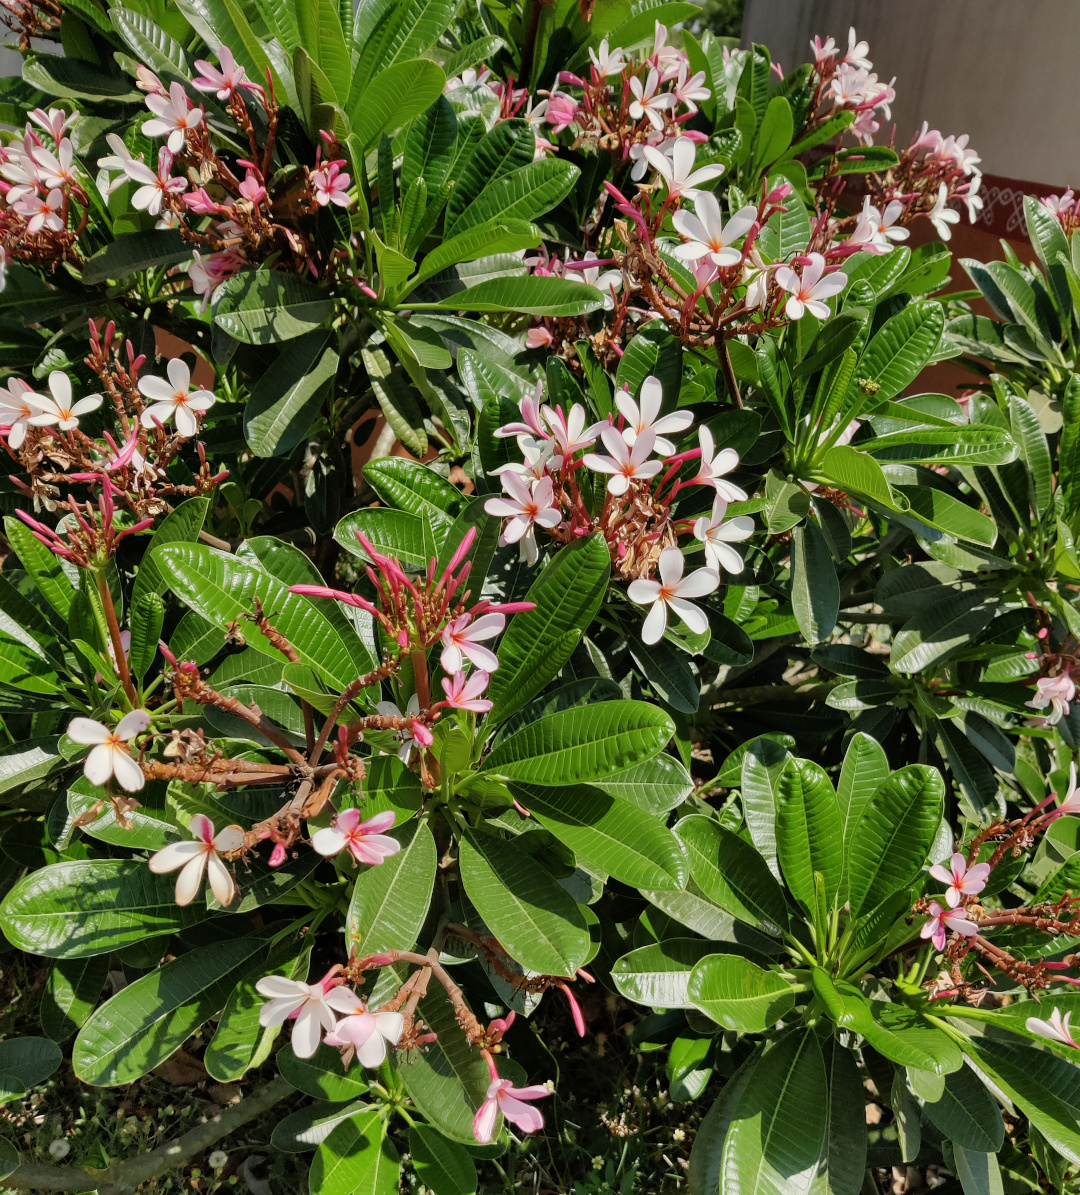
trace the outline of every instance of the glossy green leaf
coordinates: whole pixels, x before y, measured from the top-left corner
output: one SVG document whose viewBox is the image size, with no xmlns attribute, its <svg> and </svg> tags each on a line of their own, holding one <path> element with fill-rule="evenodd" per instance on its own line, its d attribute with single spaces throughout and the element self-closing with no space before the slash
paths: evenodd
<svg viewBox="0 0 1080 1195">
<path fill-rule="evenodd" d="M 477 198 L 462 211 L 453 224 L 451 234 L 456 237 L 471 228 L 490 223 L 511 220 L 531 221 L 553 208 L 568 194 L 579 176 L 579 169 L 568 162 L 553 158 L 545 158 L 531 162 L 493 180 L 481 192 Z"/>
<path fill-rule="evenodd" d="M 580 863 L 591 871 L 608 875 L 633 887 L 661 890 L 666 888 L 679 889 L 685 886 L 687 866 L 679 841 L 657 819 L 634 805 L 589 786 L 550 787 L 514 783 L 510 788 L 517 800 L 529 810 L 541 825 L 572 850 Z"/>
<path fill-rule="evenodd" d="M 854 1054 L 834 1037 L 824 1043 L 822 1048 L 828 1086 L 828 1116 L 825 1145 L 818 1176 L 813 1188 L 814 1195 L 857 1195 L 861 1191 L 866 1169 L 867 1147 L 866 1106 L 862 1079 Z"/>
<path fill-rule="evenodd" d="M 880 786 L 867 803 L 862 816 L 851 830 L 848 857 L 849 896 L 853 914 L 869 911 L 911 884 L 921 870 L 942 818 L 945 786 L 938 770 L 922 765 L 909 765 L 893 772 Z"/>
<path fill-rule="evenodd" d="M 0 1043 L 0 1088 L 6 1087 L 14 1079 L 22 1092 L 43 1082 L 58 1068 L 63 1058 L 62 1052 L 54 1040 L 46 1037 L 8 1037 Z"/>
<path fill-rule="evenodd" d="M 361 867 L 357 873 L 346 922 L 346 937 L 350 949 L 366 955 L 388 949 L 409 950 L 414 948 L 428 911 L 436 874 L 437 852 L 434 839 L 426 821 L 412 821 L 396 828 L 393 835 L 401 844 L 400 853 L 386 858 L 379 866 Z"/>
<path fill-rule="evenodd" d="M 246 344 L 262 345 L 294 339 L 325 324 L 333 314 L 334 302 L 326 290 L 293 274 L 271 270 L 243 271 L 225 281 L 215 293 L 214 322 L 236 340 Z"/>
<path fill-rule="evenodd" d="M 939 1101 L 925 1103 L 924 1110 L 926 1117 L 950 1140 L 968 1150 L 983 1153 L 996 1153 L 1003 1143 L 1004 1127 L 1000 1107 L 985 1085 L 967 1065 L 944 1077 L 944 1093 Z"/>
<path fill-rule="evenodd" d="M 252 387 L 244 413 L 244 432 L 248 443 L 257 456 L 287 455 L 302 441 L 316 418 L 338 369 L 339 359 L 328 332 L 313 331 L 292 341 Z"/>
<path fill-rule="evenodd" d="M 667 1008 L 685 1008 L 694 1006 L 687 991 L 690 976 L 695 963 L 715 949 L 712 943 L 693 938 L 671 938 L 632 951 L 622 956 L 611 967 L 611 977 L 618 991 L 627 999 L 647 1006 Z"/>
<path fill-rule="evenodd" d="M 790 891 L 811 916 L 815 908 L 815 873 L 821 874 L 826 900 L 831 902 L 839 892 L 844 870 L 843 826 L 836 794 L 827 774 L 819 765 L 800 759 L 787 762 L 778 780 L 776 791 L 777 817 L 777 848 L 779 861 Z"/>
<path fill-rule="evenodd" d="M 598 289 L 582 282 L 550 276 L 526 276 L 528 277 L 495 278 L 480 282 L 441 301 L 436 307 L 467 312 L 501 312 L 512 311 L 539 316 L 569 316 L 584 315 L 603 306 L 603 296 Z"/>
<path fill-rule="evenodd" d="M 336 1104 L 344 1104 L 366 1094 L 368 1090 L 367 1072 L 354 1061 L 347 1072 L 343 1069 L 340 1051 L 322 1044 L 311 1058 L 299 1058 L 294 1052 L 290 1043 L 278 1050 L 276 1064 L 282 1075 L 297 1089 L 314 1098 Z"/>
<path fill-rule="evenodd" d="M 465 891 L 488 927 L 514 959 L 538 973 L 573 976 L 588 954 L 590 943 L 588 930 L 576 903 L 543 866 L 514 842 L 480 831 L 465 831 L 460 844 L 459 864 Z"/>
<path fill-rule="evenodd" d="M 310 1190 L 321 1195 L 399 1195 L 400 1159 L 396 1148 L 386 1135 L 385 1117 L 379 1108 L 356 1115 L 337 1124 L 326 1139 L 320 1143 L 313 1160 L 309 1177 Z"/>
<path fill-rule="evenodd" d="M 39 1015 L 43 1033 L 56 1042 L 64 1042 L 85 1023 L 100 997 L 108 975 L 108 956 L 101 955 L 83 959 L 58 960 L 51 969 L 42 997 Z"/>
<path fill-rule="evenodd" d="M 445 1137 L 430 1126 L 422 1123 L 414 1123 L 409 1130 L 409 1144 L 413 1165 L 421 1182 L 436 1195 L 472 1195 L 477 1189 L 477 1176 L 475 1163 L 467 1150 L 460 1144 Z"/>
<path fill-rule="evenodd" d="M 950 592 L 940 599 L 926 603 L 894 636 L 890 666 L 897 672 L 912 673 L 921 671 L 944 660 L 969 643 L 988 625 L 996 608 L 996 602 L 982 590 Z"/>
<path fill-rule="evenodd" d="M 467 507 L 468 499 L 461 491 L 433 470 L 407 458 L 390 456 L 373 460 L 364 466 L 364 478 L 384 503 L 418 516 L 426 514 L 436 523 L 450 523 Z"/>
<path fill-rule="evenodd" d="M 501 721 L 522 707 L 540 692 L 565 664 L 588 628 L 606 591 L 610 572 L 608 551 L 601 535 L 591 535 L 560 550 L 529 589 L 525 599 L 536 604 L 534 610 L 514 615 L 500 641 L 498 651 L 500 666 L 492 677 L 488 693 L 495 706 L 488 717 Z"/>
<path fill-rule="evenodd" d="M 77 1075 L 84 1081 L 103 1087 L 126 1084 L 155 1068 L 177 1050 L 202 1023 L 222 1009 L 237 982 L 267 950 L 267 941 L 256 938 L 240 938 L 214 942 L 199 948 L 137 979 L 93 1012 L 76 1039 L 72 1062 Z"/>
<path fill-rule="evenodd" d="M 366 1110 L 370 1106 L 362 1101 L 346 1104 L 333 1104 L 320 1101 L 306 1106 L 276 1122 L 271 1135 L 271 1142 L 275 1148 L 291 1153 L 301 1153 L 315 1150 L 326 1139 L 338 1124 Z"/>
<path fill-rule="evenodd" d="M 192 256 L 192 249 L 175 230 L 155 230 L 121 235 L 89 258 L 83 268 L 81 278 L 83 283 L 89 285 L 112 279 L 123 279 L 134 273 L 189 261 Z"/>
<path fill-rule="evenodd" d="M 793 1008 L 796 994 L 789 982 L 776 972 L 763 969 L 747 959 L 727 954 L 708 955 L 695 965 L 688 981 L 687 992 L 691 1003 L 727 1030 L 742 1033 L 760 1033 L 771 1027 Z"/>
<path fill-rule="evenodd" d="M 75 594 L 75 588 L 62 566 L 61 560 L 35 538 L 27 525 L 14 516 L 4 515 L 4 531 L 22 566 L 31 577 L 44 598 L 66 624 Z"/>
<path fill-rule="evenodd" d="M 725 1082 L 717 1098 L 701 1122 L 695 1135 L 688 1170 L 688 1183 L 690 1195 L 718 1195 L 724 1149 L 733 1121 L 761 1063 L 762 1051 L 760 1047 L 745 1060 L 732 1077 Z"/>
<path fill-rule="evenodd" d="M 654 815 L 664 814 L 678 805 L 693 791 L 693 781 L 681 762 L 665 751 L 651 759 L 596 782 L 595 786 L 615 797 L 621 798 Z"/>
<path fill-rule="evenodd" d="M 933 301 L 913 303 L 887 320 L 872 338 L 858 364 L 856 374 L 859 381 L 866 379 L 878 385 L 873 397 L 877 404 L 901 393 L 927 364 L 937 346 L 944 328 L 944 312 L 940 304 Z"/>
<path fill-rule="evenodd" d="M 364 90 L 358 92 L 355 88 L 350 96 L 347 111 L 357 143 L 365 150 L 373 146 L 382 133 L 389 135 L 429 108 L 442 94 L 446 76 L 436 62 L 420 58 L 393 63 L 379 73 Z"/>
</svg>

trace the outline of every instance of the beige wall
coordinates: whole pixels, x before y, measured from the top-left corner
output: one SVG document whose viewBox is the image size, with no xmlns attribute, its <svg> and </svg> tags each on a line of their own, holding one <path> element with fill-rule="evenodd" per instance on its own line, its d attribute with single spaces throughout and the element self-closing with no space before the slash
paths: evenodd
<svg viewBox="0 0 1080 1195">
<path fill-rule="evenodd" d="M 868 42 L 876 73 L 886 81 L 896 75 L 897 103 L 892 107 L 898 143 L 904 143 L 925 119 L 944 134 L 969 132 L 985 172 L 1049 184 L 1080 186 L 1080 127 L 1075 102 L 1080 52 L 1080 0 L 747 0 L 742 43 L 763 42 L 786 70 L 809 58 L 810 37 L 832 35 L 844 47 L 850 25 Z"/>
</svg>

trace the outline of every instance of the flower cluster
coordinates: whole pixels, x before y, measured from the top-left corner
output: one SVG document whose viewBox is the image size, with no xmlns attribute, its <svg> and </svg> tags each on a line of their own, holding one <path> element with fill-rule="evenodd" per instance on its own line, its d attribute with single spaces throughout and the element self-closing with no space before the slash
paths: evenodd
<svg viewBox="0 0 1080 1195">
<path fill-rule="evenodd" d="M 1075 230 L 1080 227 L 1080 199 L 1070 187 L 1061 195 L 1052 195 L 1040 198 L 1039 202 L 1058 219 L 1066 235 L 1070 237 Z"/>
<path fill-rule="evenodd" d="M 867 42 L 858 40 L 854 28 L 849 28 L 847 51 L 842 54 L 832 36 L 823 41 L 815 36 L 811 43 L 815 70 L 813 111 L 821 118 L 838 111 L 852 111 L 856 117 L 849 130 L 863 144 L 870 145 L 882 125 L 874 118 L 878 113 L 886 120 L 891 119 L 891 104 L 896 99 L 895 78 L 887 84 L 879 80 L 868 57 L 869 47 Z"/>
<path fill-rule="evenodd" d="M 484 503 L 488 513 L 504 520 L 501 544 L 518 543 L 524 560 L 535 564 L 539 551 L 535 531 L 541 527 L 556 543 L 569 543 L 596 530 L 605 536 L 615 573 L 630 582 L 629 600 L 651 608 L 642 632 L 646 642 L 657 642 L 665 632 L 669 611 L 682 619 L 696 634 L 705 632 L 708 617 L 687 599 L 705 597 L 720 585 L 719 567 L 739 573 L 744 562 L 730 545 L 752 535 L 753 521 L 746 516 L 726 517 L 728 502 L 746 500 L 746 493 L 726 477 L 738 467 L 738 454 L 728 447 L 717 453 L 708 427 L 698 428 L 698 446 L 679 452 L 670 437 L 688 432 L 693 418 L 687 410 L 661 414 L 663 393 L 660 381 L 651 375 L 643 381 L 637 402 L 625 388 L 615 396 L 617 414 L 587 427 L 584 407 L 575 403 L 568 411 L 540 403 L 540 392 L 520 400 L 521 420 L 497 429 L 497 437 L 516 437 L 523 459 L 498 468 L 503 494 Z M 705 485 L 715 492 L 711 516 L 680 520 L 671 509 L 681 489 Z M 691 535 L 704 545 L 709 565 L 683 578 L 684 558 L 677 544 L 679 535 Z M 603 496 L 591 505 L 580 470 L 587 469 L 604 479 Z M 658 569 L 661 581 L 650 579 Z"/>
</svg>

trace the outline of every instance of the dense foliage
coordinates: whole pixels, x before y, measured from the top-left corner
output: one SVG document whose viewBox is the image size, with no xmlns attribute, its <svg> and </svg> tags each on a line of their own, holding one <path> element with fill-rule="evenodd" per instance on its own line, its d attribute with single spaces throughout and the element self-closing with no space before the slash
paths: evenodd
<svg viewBox="0 0 1080 1195">
<path fill-rule="evenodd" d="M 979 213 L 979 160 L 964 138 L 923 128 L 903 149 L 876 143 L 894 97 L 857 42 L 813 41 L 813 61 L 790 72 L 701 28 L 701 10 L 681 0 L 460 6 L 453 0 L 134 0 L 15 0 L 4 9 L 24 53 L 22 78 L 5 80 L 0 117 L 21 130 L 0 149 L 5 553 L 0 585 L 1 928 L 10 949 L 49 960 L 40 1035 L 0 1041 L 0 1087 L 14 1101 L 69 1059 L 82 1083 L 121 1087 L 160 1067 L 201 1030 L 205 1071 L 221 1084 L 278 1071 L 249 1114 L 297 1090 L 313 1098 L 274 1127 L 274 1144 L 310 1158 L 312 1195 L 397 1192 L 404 1172 L 439 1195 L 469 1195 L 503 1156 L 559 1109 L 558 1054 L 526 1021 L 559 999 L 584 1038 L 590 984 L 641 1006 L 633 1043 L 662 1062 L 672 1102 L 708 1101 L 684 1175 L 691 1192 L 860 1192 L 883 1165 L 936 1165 L 968 1194 L 1064 1185 L 1080 1163 L 1080 1072 L 1072 1060 L 1078 918 L 1075 664 L 1080 527 L 1077 212 L 1073 197 L 1025 205 L 1036 264 L 964 262 L 978 292 L 948 291 L 951 227 Z M 0 1134 L 0 1165 L 10 1185 L 45 1189 L 82 1179 L 36 1166 Z M 961 356 L 974 375 L 967 394 L 925 393 L 924 370 Z M 119 1169 L 85 1182 L 124 1187 Z M 64 56 L 30 49 L 51 36 Z"/>
</svg>

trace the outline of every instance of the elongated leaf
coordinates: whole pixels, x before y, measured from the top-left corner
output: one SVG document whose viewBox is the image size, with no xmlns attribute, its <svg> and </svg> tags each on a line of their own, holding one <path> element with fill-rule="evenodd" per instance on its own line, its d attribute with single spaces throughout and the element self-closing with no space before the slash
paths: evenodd
<svg viewBox="0 0 1080 1195">
<path fill-rule="evenodd" d="M 57 961 L 50 972 L 43 995 L 39 1014 L 43 1031 L 56 1042 L 63 1042 L 80 1028 L 93 1010 L 100 996 L 108 974 L 108 957 L 102 955 L 84 959 Z"/>
<path fill-rule="evenodd" d="M 822 1046 L 828 1085 L 828 1120 L 825 1145 L 817 1183 L 814 1188 L 816 1195 L 859 1195 L 866 1171 L 867 1137 L 865 1103 L 862 1080 L 854 1055 L 834 1037 Z"/>
<path fill-rule="evenodd" d="M 324 324 L 333 314 L 334 304 L 327 291 L 294 275 L 270 270 L 240 272 L 224 282 L 216 292 L 214 316 L 216 324 L 235 339 L 247 344 L 263 345 L 293 339 Z"/>
<path fill-rule="evenodd" d="M 389 135 L 426 110 L 441 96 L 446 77 L 439 64 L 423 59 L 413 59 L 389 65 L 374 78 L 369 87 L 359 92 L 354 88 L 349 100 L 347 111 L 357 141 L 362 149 L 369 149 L 383 133 Z"/>
<path fill-rule="evenodd" d="M 210 943 L 134 981 L 95 1011 L 80 1032 L 73 1051 L 73 1065 L 81 1080 L 105 1087 L 128 1083 L 153 1069 L 177 1050 L 199 1025 L 222 1009 L 234 985 L 268 949 L 265 939 L 241 938 Z"/>
<path fill-rule="evenodd" d="M 723 1086 L 719 1095 L 699 1126 L 693 1143 L 688 1172 L 689 1195 L 717 1195 L 721 1178 L 723 1152 L 733 1120 L 761 1062 L 763 1047 L 758 1047 L 742 1064 L 736 1072 Z"/>
<path fill-rule="evenodd" d="M 522 249 L 534 247 L 539 243 L 541 236 L 540 230 L 527 220 L 502 218 L 476 225 L 456 234 L 426 255 L 420 268 L 410 282 L 406 293 L 451 266 L 502 253 L 514 253 Z"/>
<path fill-rule="evenodd" d="M 726 954 L 708 955 L 695 965 L 688 981 L 687 992 L 692 1004 L 727 1030 L 742 1033 L 762 1033 L 787 1014 L 795 1004 L 795 993 L 790 983 L 775 971 L 769 971 L 744 958 Z"/>
<path fill-rule="evenodd" d="M 637 635 L 629 635 L 628 646 L 634 662 L 660 699 L 677 711 L 688 714 L 696 713 L 700 700 L 700 690 L 698 681 L 690 665 L 688 656 L 664 638 L 654 644 L 648 645 Z"/>
<path fill-rule="evenodd" d="M 306 1106 L 278 1121 L 274 1126 L 271 1137 L 271 1142 L 275 1148 L 291 1153 L 299 1153 L 311 1151 L 324 1141 L 338 1124 L 367 1109 L 369 1105 L 361 1100 L 349 1104 L 337 1105 L 321 1102 Z M 278 1058 L 286 1054 L 284 1049 Z"/>
<path fill-rule="evenodd" d="M 361 954 L 371 954 L 388 949 L 411 950 L 415 946 L 429 907 L 436 871 L 437 853 L 434 839 L 426 821 L 415 821 L 396 828 L 393 835 L 402 845 L 401 852 L 385 859 L 379 866 L 363 868 L 357 876 L 348 912 L 346 934 L 350 950 L 354 949 Z"/>
<path fill-rule="evenodd" d="M 838 488 L 852 494 L 865 496 L 889 508 L 895 504 L 890 486 L 879 464 L 869 454 L 847 445 L 837 445 L 827 451 L 823 458 L 820 473 Z"/>
<path fill-rule="evenodd" d="M 584 961 L 590 945 L 588 930 L 576 903 L 542 866 L 513 842 L 479 831 L 466 831 L 460 845 L 459 865 L 466 893 L 492 932 L 515 959 L 529 969 L 542 973 L 573 976 Z"/>
<path fill-rule="evenodd" d="M 561 549 L 530 588 L 525 600 L 535 603 L 535 610 L 513 616 L 500 642 L 498 652 L 500 667 L 492 678 L 488 693 L 495 706 L 488 717 L 502 721 L 536 696 L 561 669 L 577 646 L 593 618 L 606 591 L 610 573 L 609 555 L 602 536 L 592 535 Z"/>
<path fill-rule="evenodd" d="M 367 1077 L 363 1069 L 354 1065 L 346 1072 L 343 1067 L 341 1052 L 322 1044 L 311 1058 L 298 1058 L 289 1043 L 278 1052 L 277 1065 L 282 1075 L 297 1089 L 317 1099 L 337 1104 L 344 1104 L 366 1094 L 368 1088 Z"/>
<path fill-rule="evenodd" d="M 529 724 L 504 740 L 490 753 L 483 765 L 484 770 L 497 773 L 519 783 L 560 786 L 603 779 L 652 758 L 659 753 L 674 734 L 674 726 L 666 713 L 643 702 L 611 701 L 577 710 L 560 711 Z"/>
<path fill-rule="evenodd" d="M 868 801 L 862 816 L 851 832 L 848 862 L 849 897 L 853 914 L 873 909 L 894 894 L 909 886 L 919 873 L 938 830 L 943 811 L 944 785 L 940 775 L 935 769 L 920 765 L 909 765 L 892 773 Z"/>
<path fill-rule="evenodd" d="M 693 781 L 681 762 L 665 751 L 654 758 L 596 782 L 595 786 L 615 797 L 619 797 L 654 815 L 665 813 L 679 805 L 693 789 Z"/>
<path fill-rule="evenodd" d="M 579 175 L 579 169 L 567 162 L 552 158 L 532 162 L 496 179 L 487 185 L 474 202 L 461 212 L 450 231 L 455 237 L 473 227 L 503 220 L 533 220 L 557 205 L 571 190 Z"/>
<path fill-rule="evenodd" d="M 798 1195 L 809 1192 L 824 1144 L 827 1124 L 828 1096 L 824 1064 L 816 1036 L 812 1030 L 796 1030 L 776 1042 L 765 1053 L 737 1104 L 724 1145 L 721 1166 L 721 1190 L 736 1195 Z"/>
<path fill-rule="evenodd" d="M 677 823 L 675 833 L 686 849 L 694 881 L 709 900 L 748 924 L 774 935 L 780 934 L 787 927 L 787 910 L 783 892 L 762 858 L 752 846 L 708 817 L 693 814 Z"/>
<path fill-rule="evenodd" d="M 3 518 L 5 534 L 23 567 L 32 578 L 44 598 L 66 624 L 75 594 L 75 588 L 61 566 L 61 560 L 35 538 L 26 524 L 16 517 L 7 515 Z"/>
<path fill-rule="evenodd" d="M 298 338 L 286 347 L 281 355 L 252 387 L 244 414 L 244 432 L 249 445 L 258 456 L 286 455 L 304 438 L 317 414 L 329 384 L 336 374 L 339 359 L 328 334 L 317 331 Z"/>
<path fill-rule="evenodd" d="M 908 673 L 918 672 L 944 660 L 969 643 L 991 620 L 997 603 L 982 590 L 964 592 L 949 592 L 941 599 L 924 604 L 894 637 L 890 666 L 897 672 Z"/>
<path fill-rule="evenodd" d="M 603 296 L 599 290 L 586 283 L 553 277 L 529 276 L 528 277 L 496 278 L 480 282 L 441 301 L 436 307 L 460 311 L 493 312 L 513 311 L 539 316 L 569 316 L 586 314 L 603 306 Z"/>
<path fill-rule="evenodd" d="M 555 787 L 513 784 L 511 788 L 517 798 L 547 830 L 571 849 L 580 862 L 593 871 L 607 874 L 633 887 L 661 890 L 666 888 L 679 889 L 686 885 L 686 864 L 679 842 L 657 819 L 634 805 L 589 786 Z"/>
<path fill-rule="evenodd" d="M 815 907 L 815 873 L 822 876 L 826 900 L 831 901 L 839 892 L 844 870 L 844 851 L 842 822 L 835 791 L 828 776 L 820 766 L 806 760 L 791 760 L 785 767 L 777 783 L 777 851 L 784 876 L 792 893 L 808 913 L 813 914 Z"/>
<path fill-rule="evenodd" d="M 364 478 L 383 502 L 418 516 L 426 514 L 436 523 L 451 523 L 469 503 L 466 496 L 433 470 L 414 461 L 399 457 L 384 457 L 369 462 L 364 468 Z"/>
<path fill-rule="evenodd" d="M 337 1124 L 325 1140 L 320 1143 L 313 1160 L 309 1179 L 311 1190 L 324 1195 L 396 1195 L 399 1190 L 400 1159 L 396 1147 L 387 1139 L 385 1118 L 377 1108 L 356 1115 Z"/>
<path fill-rule="evenodd" d="M 632 951 L 618 959 L 611 968 L 611 977 L 618 991 L 629 1000 L 649 1006 L 668 1008 L 685 1008 L 694 1006 L 688 994 L 688 982 L 694 966 L 701 958 L 715 950 L 714 944 L 691 938 L 671 938 Z"/>
<path fill-rule="evenodd" d="M 476 1166 L 468 1151 L 460 1144 L 446 1138 L 430 1126 L 416 1122 L 409 1129 L 409 1143 L 413 1164 L 421 1181 L 438 1195 L 473 1195 L 477 1188 Z"/>
<path fill-rule="evenodd" d="M 191 260 L 192 248 L 173 230 L 132 233 L 120 236 L 88 259 L 82 271 L 82 282 L 88 285 L 112 279 L 122 279 L 139 272 Z"/>
<path fill-rule="evenodd" d="M 965 1066 L 945 1077 L 944 1091 L 940 1101 L 925 1103 L 924 1114 L 948 1139 L 968 1150 L 983 1153 L 995 1153 L 1002 1145 L 1004 1134 L 1004 1124 L 999 1106 L 987 1088 L 970 1067 Z"/>
<path fill-rule="evenodd" d="M 792 605 L 803 636 L 810 645 L 814 645 L 831 635 L 838 614 L 840 594 L 838 581 L 831 553 L 820 529 L 811 521 L 795 529 L 792 569 Z"/>
<path fill-rule="evenodd" d="M 874 394 L 875 402 L 880 403 L 901 393 L 926 365 L 937 346 L 944 328 L 944 312 L 940 304 L 931 301 L 914 303 L 887 320 L 873 337 L 859 362 L 856 373 L 859 381 L 866 379 L 878 385 Z"/>
</svg>

